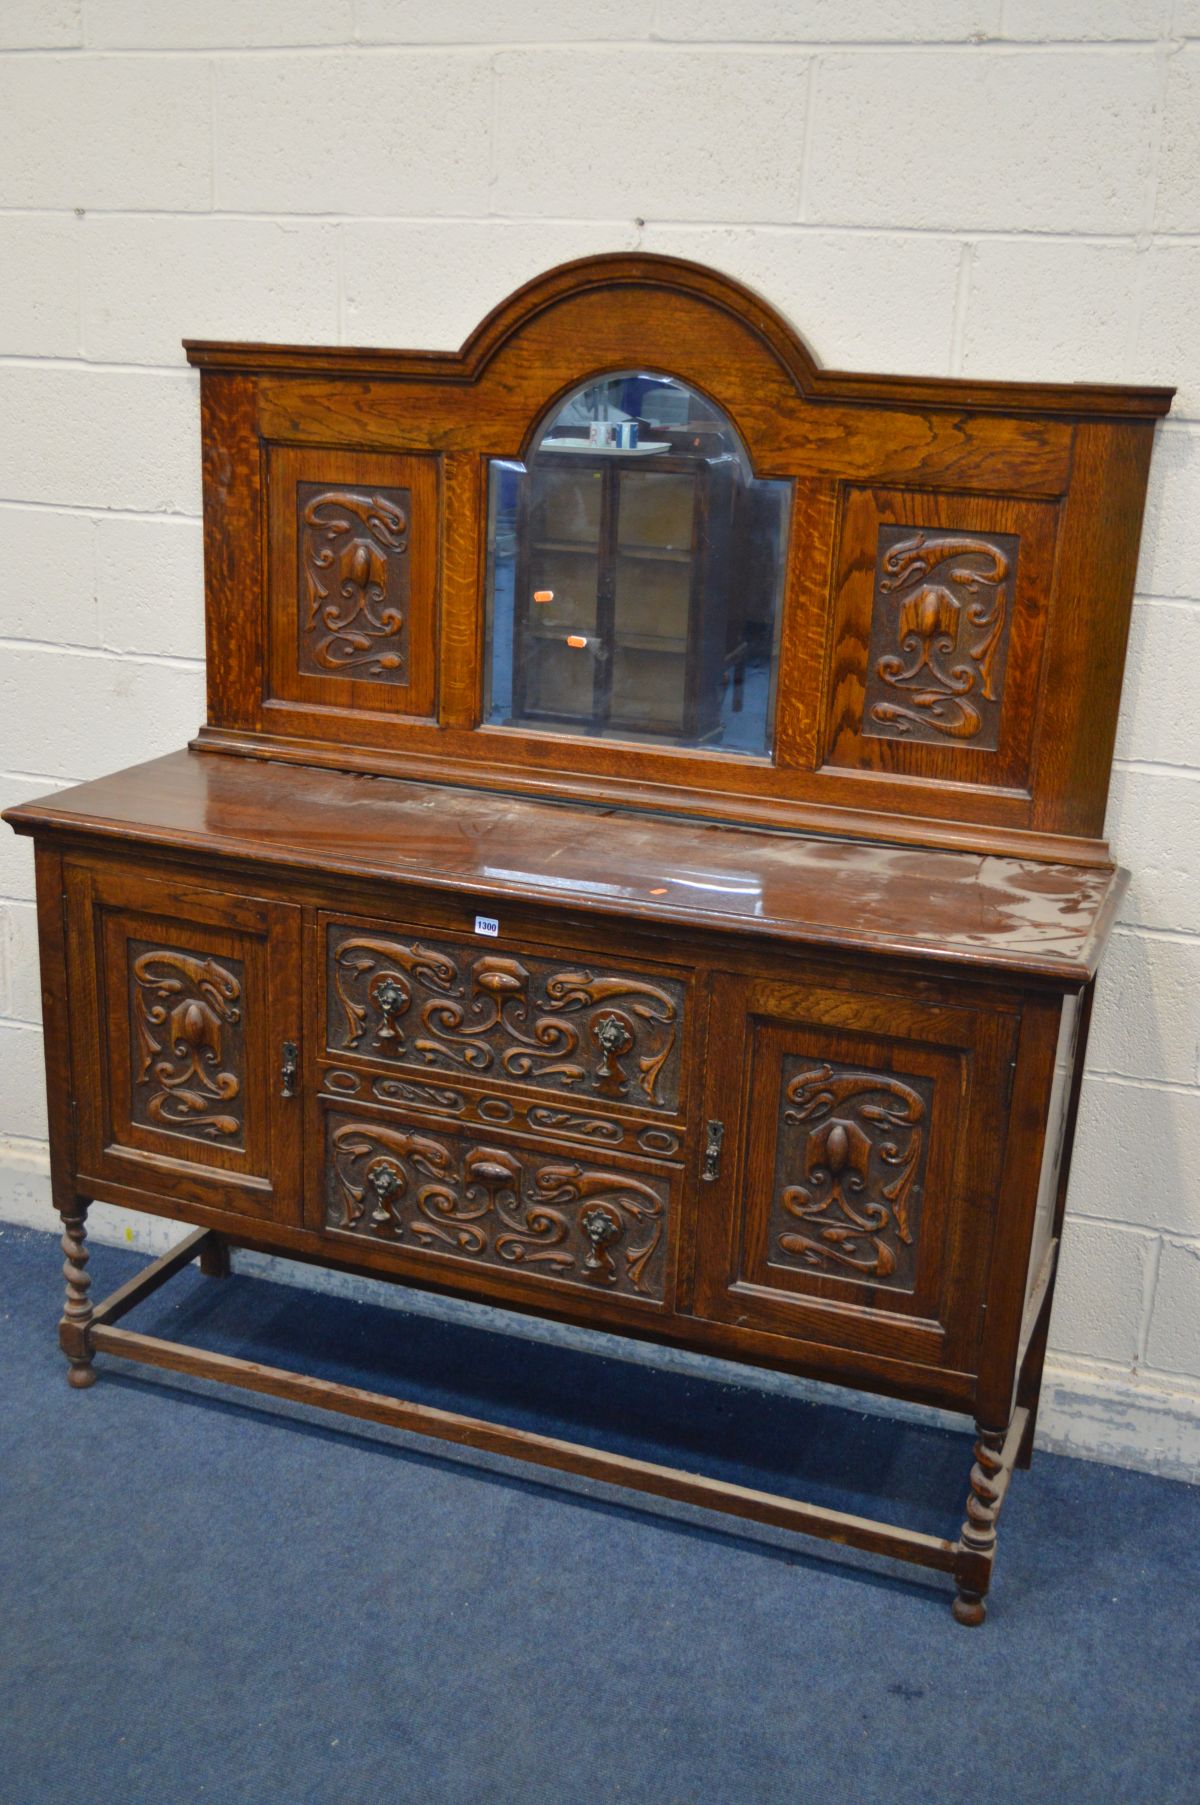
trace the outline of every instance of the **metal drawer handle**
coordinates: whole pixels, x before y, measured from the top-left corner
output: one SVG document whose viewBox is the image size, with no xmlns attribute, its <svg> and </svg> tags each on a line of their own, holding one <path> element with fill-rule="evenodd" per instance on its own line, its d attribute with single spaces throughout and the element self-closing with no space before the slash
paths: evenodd
<svg viewBox="0 0 1200 1805">
<path fill-rule="evenodd" d="M 281 1079 L 281 1097 L 290 1098 L 295 1097 L 298 1068 L 298 1051 L 297 1044 L 291 1041 L 284 1041 L 282 1052 Z"/>
<path fill-rule="evenodd" d="M 702 1169 L 702 1181 L 713 1182 L 719 1178 L 721 1152 L 724 1133 L 724 1123 L 718 1120 L 709 1120 L 706 1125 L 706 1137 Z"/>
</svg>

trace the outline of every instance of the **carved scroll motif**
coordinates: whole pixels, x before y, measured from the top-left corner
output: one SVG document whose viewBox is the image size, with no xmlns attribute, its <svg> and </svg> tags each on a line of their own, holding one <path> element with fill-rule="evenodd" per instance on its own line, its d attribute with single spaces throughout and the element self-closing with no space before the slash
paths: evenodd
<svg viewBox="0 0 1200 1805">
<path fill-rule="evenodd" d="M 640 1126 L 636 1121 L 622 1122 L 594 1111 L 571 1109 L 568 1099 L 553 1103 L 517 1100 L 481 1092 L 466 1092 L 439 1084 L 434 1076 L 410 1079 L 328 1067 L 321 1083 L 327 1096 L 372 1098 L 387 1105 L 414 1106 L 426 1114 L 454 1115 L 479 1124 L 523 1127 L 553 1140 L 578 1140 L 615 1148 L 624 1146 L 660 1159 L 678 1154 L 681 1138 L 676 1130 L 655 1125 Z"/>
<path fill-rule="evenodd" d="M 354 1120 L 330 1125 L 326 1223 L 331 1228 L 476 1260 L 503 1269 L 530 1270 L 627 1294 L 661 1299 L 664 1295 L 666 1194 L 662 1183 L 613 1170 L 440 1136 L 427 1131 Z"/>
<path fill-rule="evenodd" d="M 300 552 L 300 670 L 343 674 L 398 684 L 408 684 L 409 515 L 410 499 L 408 490 L 324 489 L 314 484 L 298 485 Z"/>
<path fill-rule="evenodd" d="M 541 1105 L 534 1105 L 528 1110 L 526 1119 L 530 1128 L 543 1129 L 553 1134 L 562 1134 L 610 1144 L 620 1144 L 624 1138 L 624 1130 L 620 1124 L 604 1117 L 587 1115 Z"/>
<path fill-rule="evenodd" d="M 244 1130 L 243 1089 L 242 969 L 239 961 L 219 962 L 206 956 L 142 944 L 134 949 L 130 973 L 133 1066 L 132 1116 L 142 1124 L 240 1147 Z"/>
<path fill-rule="evenodd" d="M 903 1290 L 912 1290 L 915 1244 L 922 1199 L 932 1081 L 922 1078 L 894 1076 L 861 1068 L 824 1064 L 804 1067 L 785 1081 L 771 1228 L 771 1259 L 788 1258 L 815 1272 L 856 1276 Z"/>
<path fill-rule="evenodd" d="M 1012 608 L 1018 541 L 1014 535 L 970 535 L 887 525 L 880 528 L 863 731 L 870 736 L 928 741 L 968 741 L 984 749 L 995 749 Z"/>
<path fill-rule="evenodd" d="M 334 929 L 329 950 L 329 1044 L 332 1051 L 382 1055 L 415 1066 L 497 1077 L 609 1100 L 672 1108 L 678 1103 L 679 1043 L 683 987 L 670 979 L 653 982 L 634 975 L 560 967 L 550 960 L 490 954 L 473 957 L 461 948 Z"/>
</svg>

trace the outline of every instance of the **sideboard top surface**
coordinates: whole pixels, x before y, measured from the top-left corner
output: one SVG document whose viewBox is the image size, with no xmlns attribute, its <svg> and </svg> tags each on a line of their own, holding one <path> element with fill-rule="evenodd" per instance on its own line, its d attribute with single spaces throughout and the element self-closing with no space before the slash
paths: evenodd
<svg viewBox="0 0 1200 1805">
<path fill-rule="evenodd" d="M 669 925 L 769 935 L 801 944 L 935 958 L 939 961 L 1080 983 L 1094 972 L 1126 878 L 1119 870 L 766 831 L 606 808 L 563 805 L 455 787 L 183 751 L 12 809 L 3 817 L 18 831 L 101 837 L 349 877 L 407 882 L 488 900 L 522 899 Z"/>
</svg>

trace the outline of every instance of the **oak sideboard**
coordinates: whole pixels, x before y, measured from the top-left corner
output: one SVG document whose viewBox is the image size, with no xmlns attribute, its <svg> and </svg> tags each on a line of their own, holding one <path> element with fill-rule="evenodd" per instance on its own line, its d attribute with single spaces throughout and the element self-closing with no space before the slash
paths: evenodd
<svg viewBox="0 0 1200 1805">
<path fill-rule="evenodd" d="M 73 1386 L 94 1382 L 97 1353 L 183 1371 L 907 1560 L 952 1577 L 959 1623 L 982 1623 L 1005 1491 L 1031 1456 L 1095 973 L 1125 883 L 1102 836 L 1151 440 L 1171 390 L 865 376 L 823 370 L 771 306 L 712 269 L 643 254 L 590 258 L 538 277 L 491 314 L 458 354 L 189 342 L 201 378 L 209 714 L 189 748 L 7 812 L 35 840 L 54 1199 L 65 1225 L 67 1299 L 60 1333 Z M 219 1276 L 233 1247 L 253 1248 L 960 1412 L 977 1425 L 963 1527 L 956 1541 L 162 1339 L 119 1325 L 132 1306 L 194 1259 Z M 110 1299 L 90 1299 L 84 1219 L 94 1198 L 179 1219 L 194 1232 Z"/>
</svg>

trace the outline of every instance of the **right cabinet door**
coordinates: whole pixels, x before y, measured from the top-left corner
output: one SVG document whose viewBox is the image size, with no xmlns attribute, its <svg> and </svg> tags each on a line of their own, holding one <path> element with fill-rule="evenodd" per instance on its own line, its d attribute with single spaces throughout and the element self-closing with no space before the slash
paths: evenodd
<svg viewBox="0 0 1200 1805">
<path fill-rule="evenodd" d="M 720 976 L 714 980 L 705 1116 L 710 1149 L 698 1188 L 696 1308 L 704 1317 L 841 1351 L 830 1366 L 881 1370 L 880 1361 L 968 1373 L 975 1369 L 1004 1140 L 1008 1088 L 1018 1020 L 1015 1009 L 963 1006 L 927 993 L 889 995 L 826 986 Z"/>
</svg>

